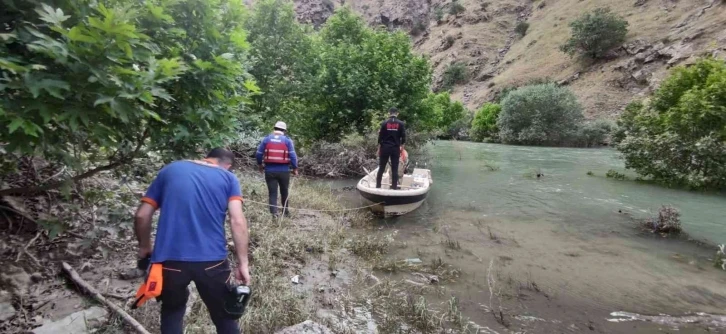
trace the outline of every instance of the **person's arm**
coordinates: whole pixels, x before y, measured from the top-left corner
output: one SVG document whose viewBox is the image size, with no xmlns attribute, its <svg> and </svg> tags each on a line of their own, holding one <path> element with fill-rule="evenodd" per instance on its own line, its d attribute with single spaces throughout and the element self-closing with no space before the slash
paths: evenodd
<svg viewBox="0 0 726 334">
<path fill-rule="evenodd" d="M 156 210 L 159 209 L 163 199 L 162 195 L 163 193 L 165 169 L 162 169 L 154 180 L 153 180 L 146 193 L 141 199 L 142 203 L 138 207 L 134 216 L 134 230 L 138 243 L 139 250 L 137 254 L 140 259 L 146 258 L 151 254 L 153 249 L 151 241 L 152 218 Z"/>
<path fill-rule="evenodd" d="M 381 154 L 381 146 L 383 139 L 385 128 L 385 122 L 381 124 L 379 131 L 378 141 L 378 145 L 377 156 L 380 156 Z"/>
<path fill-rule="evenodd" d="M 233 241 L 235 248 L 235 255 L 237 260 L 238 266 L 235 271 L 236 278 L 246 285 L 249 285 L 250 281 L 248 254 L 249 233 L 246 219 L 243 212 L 242 205 L 243 200 L 239 183 L 236 177 L 233 177 L 229 192 L 228 209 L 230 220 L 230 227 Z"/>
<path fill-rule="evenodd" d="M 286 144 L 288 148 L 288 152 L 293 170 L 294 175 L 298 175 L 298 161 L 296 153 L 294 148 L 294 144 L 291 139 L 288 138 Z"/>
<path fill-rule="evenodd" d="M 406 141 L 406 137 L 405 126 L 403 122 L 400 122 L 400 146 L 401 150 L 404 150 Z"/>
<path fill-rule="evenodd" d="M 153 205 L 143 201 L 135 213 L 134 230 L 138 243 L 138 258 L 141 259 L 145 258 L 151 255 L 152 251 L 151 237 L 152 221 L 153 216 L 156 209 Z"/>
<path fill-rule="evenodd" d="M 256 158 L 257 164 L 261 172 L 263 169 L 263 156 L 267 138 L 266 136 L 261 142 L 259 146 L 258 147 L 256 154 Z"/>
</svg>

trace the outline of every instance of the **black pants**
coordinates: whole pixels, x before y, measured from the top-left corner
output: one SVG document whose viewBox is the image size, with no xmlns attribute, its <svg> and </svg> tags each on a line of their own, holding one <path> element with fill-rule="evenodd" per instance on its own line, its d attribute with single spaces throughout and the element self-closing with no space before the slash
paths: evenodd
<svg viewBox="0 0 726 334">
<path fill-rule="evenodd" d="M 180 334 L 184 332 L 183 320 L 189 295 L 188 286 L 192 280 L 196 285 L 200 297 L 207 307 L 218 334 L 239 334 L 240 330 L 235 319 L 228 316 L 224 309 L 224 303 L 228 290 L 226 284 L 231 272 L 227 259 L 222 261 L 200 262 L 167 261 L 163 263 L 163 280 L 162 293 L 160 297 L 161 303 L 161 334 Z"/>
<path fill-rule="evenodd" d="M 400 147 L 397 146 L 393 147 L 381 147 L 381 153 L 379 159 L 379 167 L 377 176 L 376 181 L 376 188 L 380 188 L 381 184 L 382 178 L 385 172 L 386 166 L 390 159 L 391 167 L 391 172 L 392 176 L 391 185 L 391 189 L 397 189 L 398 181 L 398 170 L 400 154 Z"/>
<path fill-rule="evenodd" d="M 284 208 L 284 212 L 288 215 L 289 211 L 287 209 L 288 192 L 290 180 L 290 171 L 286 172 L 265 172 L 265 180 L 268 188 L 270 211 L 273 215 L 276 215 L 278 210 L 277 205 L 278 185 L 281 198 L 281 204 Z"/>
</svg>

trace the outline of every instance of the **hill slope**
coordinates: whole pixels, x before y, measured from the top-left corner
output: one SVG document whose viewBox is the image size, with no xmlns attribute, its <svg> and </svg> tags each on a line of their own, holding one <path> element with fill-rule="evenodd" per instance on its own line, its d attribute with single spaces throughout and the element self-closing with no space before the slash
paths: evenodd
<svg viewBox="0 0 726 334">
<path fill-rule="evenodd" d="M 466 64 L 469 74 L 469 81 L 454 88 L 452 96 L 463 101 L 471 110 L 493 98 L 503 87 L 523 84 L 535 79 L 549 79 L 571 86 L 584 106 L 588 117 L 614 118 L 633 98 L 650 93 L 666 75 L 668 68 L 678 64 L 690 62 L 696 57 L 706 55 L 726 58 L 726 3 L 722 0 L 613 0 L 608 2 L 589 0 L 459 0 L 466 10 L 456 15 L 448 14 L 452 1 L 430 0 L 296 0 L 295 4 L 300 20 L 318 25 L 330 16 L 336 7 L 347 5 L 362 15 L 373 25 L 384 25 L 391 29 L 424 30 L 412 37 L 417 51 L 430 56 L 435 69 L 434 88 L 440 84 L 441 74 L 447 66 L 455 62 Z M 609 6 L 629 21 L 629 32 L 626 44 L 612 53 L 608 59 L 590 63 L 570 58 L 558 49 L 570 35 L 569 23 L 583 13 L 601 6 Z M 513 31 L 518 21 L 527 21 L 530 25 L 527 35 L 521 38 Z M 437 12 L 444 15 L 440 22 L 436 20 Z"/>
</svg>

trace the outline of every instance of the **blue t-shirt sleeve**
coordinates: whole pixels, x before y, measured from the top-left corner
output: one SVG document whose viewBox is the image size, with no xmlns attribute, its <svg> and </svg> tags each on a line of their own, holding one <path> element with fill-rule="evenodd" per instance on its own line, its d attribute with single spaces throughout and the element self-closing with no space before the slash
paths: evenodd
<svg viewBox="0 0 726 334">
<path fill-rule="evenodd" d="M 293 168 L 296 169 L 298 168 L 298 164 L 297 157 L 292 140 L 288 138 L 287 141 L 288 152 L 291 162 Z"/>
<path fill-rule="evenodd" d="M 263 163 L 263 156 L 264 150 L 268 137 L 265 137 L 261 142 L 257 149 L 256 156 L 257 164 L 260 165 Z"/>
<path fill-rule="evenodd" d="M 146 194 L 142 197 L 142 201 L 151 205 L 158 210 L 162 206 L 163 202 L 163 190 L 165 182 L 166 168 L 162 168 L 162 169 L 153 181 L 147 190 Z"/>
<path fill-rule="evenodd" d="M 228 194 L 227 193 L 228 201 L 238 200 L 243 201 L 242 193 L 241 188 L 239 181 L 236 176 L 235 177 L 232 173 Z"/>
</svg>

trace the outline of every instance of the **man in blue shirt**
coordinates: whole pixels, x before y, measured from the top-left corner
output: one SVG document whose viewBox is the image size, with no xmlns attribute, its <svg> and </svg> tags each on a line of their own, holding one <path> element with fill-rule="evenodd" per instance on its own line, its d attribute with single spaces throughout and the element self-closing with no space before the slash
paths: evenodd
<svg viewBox="0 0 726 334">
<path fill-rule="evenodd" d="M 229 170 L 234 160 L 234 154 L 227 150 L 215 147 L 208 155 L 206 159 L 198 161 L 176 161 L 165 166 L 150 185 L 135 215 L 135 231 L 139 244 L 138 257 L 142 259 L 151 256 L 151 263 L 161 263 L 163 267 L 163 281 L 161 293 L 161 333 L 166 334 L 183 334 L 183 320 L 189 294 L 187 288 L 190 282 L 194 281 L 200 296 L 207 307 L 219 334 L 240 334 L 236 320 L 226 314 L 224 307 L 224 299 L 228 292 L 227 284 L 231 271 L 227 258 L 227 245 L 224 225 L 227 211 L 230 217 L 232 234 L 238 266 L 234 271 L 235 277 L 244 284 L 249 284 L 250 280 L 248 265 L 248 233 L 247 224 L 242 208 L 242 195 L 238 179 Z M 161 210 L 155 241 L 152 249 L 151 238 L 152 218 L 156 210 Z"/>
<path fill-rule="evenodd" d="M 292 140 L 285 135 L 287 128 L 285 122 L 279 121 L 274 125 L 274 132 L 263 139 L 256 153 L 256 158 L 260 171 L 264 172 L 269 194 L 270 213 L 277 218 L 278 212 L 277 199 L 278 185 L 281 196 L 281 202 L 284 214 L 289 215 L 287 208 L 288 204 L 288 192 L 290 180 L 290 165 L 292 165 L 294 175 L 298 175 L 298 170 L 297 158 Z"/>
</svg>

